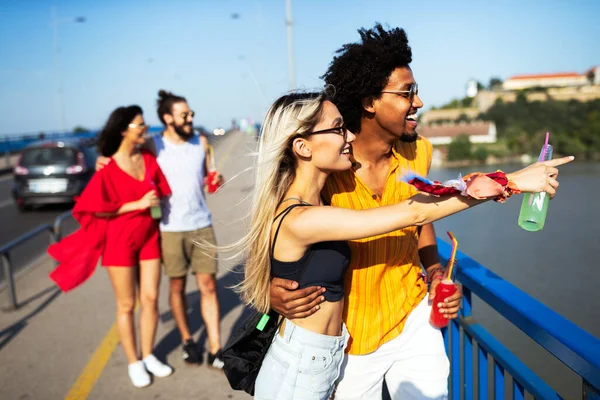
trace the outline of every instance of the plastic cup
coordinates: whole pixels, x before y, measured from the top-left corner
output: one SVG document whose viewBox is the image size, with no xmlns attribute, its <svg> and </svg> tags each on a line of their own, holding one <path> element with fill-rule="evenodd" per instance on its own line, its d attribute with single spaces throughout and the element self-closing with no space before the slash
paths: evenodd
<svg viewBox="0 0 600 400">
<path fill-rule="evenodd" d="M 445 314 L 440 313 L 440 308 L 438 307 L 438 303 L 443 302 L 447 298 L 454 294 L 457 290 L 454 282 L 449 279 L 445 279 L 437 285 L 431 311 L 430 318 L 430 324 L 437 328 L 442 328 L 446 327 L 449 321 L 444 315 Z"/>
<path fill-rule="evenodd" d="M 206 180 L 207 188 L 208 193 L 214 194 L 216 191 L 219 187 L 218 178 L 218 172 L 215 170 L 209 170 L 207 174 Z"/>
</svg>

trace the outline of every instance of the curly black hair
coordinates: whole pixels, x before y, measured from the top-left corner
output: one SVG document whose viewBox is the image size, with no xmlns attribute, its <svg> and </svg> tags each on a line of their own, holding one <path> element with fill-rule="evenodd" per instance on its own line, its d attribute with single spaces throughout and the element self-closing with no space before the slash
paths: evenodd
<svg viewBox="0 0 600 400">
<path fill-rule="evenodd" d="M 351 131 L 358 134 L 361 130 L 360 122 L 363 109 L 362 100 L 370 97 L 379 98 L 381 92 L 388 83 L 389 76 L 397 68 L 408 67 L 412 60 L 412 52 L 408 42 L 406 33 L 402 28 L 384 29 L 379 22 L 371 29 L 360 28 L 358 32 L 362 40 L 358 43 L 345 44 L 335 52 L 339 55 L 334 57 L 326 73 L 321 77 L 327 85 L 333 85 L 337 89 L 333 100 Z"/>
</svg>

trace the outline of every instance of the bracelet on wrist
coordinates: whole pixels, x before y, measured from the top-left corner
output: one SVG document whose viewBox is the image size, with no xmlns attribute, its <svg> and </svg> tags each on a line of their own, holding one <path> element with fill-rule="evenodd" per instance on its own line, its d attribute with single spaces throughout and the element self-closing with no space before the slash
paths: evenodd
<svg viewBox="0 0 600 400">
<path fill-rule="evenodd" d="M 431 272 L 426 274 L 427 279 L 427 283 L 431 283 L 432 282 L 436 279 L 438 278 L 443 279 L 443 278 L 445 274 L 445 270 L 442 268 L 444 267 L 440 267 L 435 269 Z"/>
<path fill-rule="evenodd" d="M 486 174 L 479 172 L 475 172 L 459 178 L 447 181 L 443 183 L 426 179 L 413 174 L 407 174 L 401 179 L 405 182 L 412 185 L 420 191 L 428 193 L 438 197 L 448 195 L 460 194 L 465 197 L 479 200 L 492 199 L 498 202 L 503 202 L 513 194 L 517 194 L 521 192 L 515 183 L 508 179 L 507 175 L 500 169 L 495 172 Z"/>
</svg>

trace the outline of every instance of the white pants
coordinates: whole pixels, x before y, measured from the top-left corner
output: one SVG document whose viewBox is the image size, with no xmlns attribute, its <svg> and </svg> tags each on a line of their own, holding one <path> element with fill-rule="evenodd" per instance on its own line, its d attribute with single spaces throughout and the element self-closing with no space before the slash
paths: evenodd
<svg viewBox="0 0 600 400">
<path fill-rule="evenodd" d="M 375 351 L 365 355 L 346 355 L 335 394 L 334 400 L 377 399 L 381 399 L 383 379 L 385 379 L 391 398 L 397 400 L 447 399 L 448 391 L 449 361 L 445 352 L 442 334 L 439 329 L 433 328 L 429 323 L 430 308 L 427 295 L 408 317 L 403 332 L 399 336 L 384 344 Z"/>
</svg>

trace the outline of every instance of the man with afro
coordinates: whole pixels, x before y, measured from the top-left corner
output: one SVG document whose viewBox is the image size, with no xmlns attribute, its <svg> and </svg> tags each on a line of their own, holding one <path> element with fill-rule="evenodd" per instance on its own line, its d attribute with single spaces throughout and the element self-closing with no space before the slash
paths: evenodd
<svg viewBox="0 0 600 400">
<path fill-rule="evenodd" d="M 449 367 L 441 332 L 428 323 L 431 307 L 428 303 L 442 278 L 443 270 L 439 260 L 433 226 L 429 224 L 420 228 L 414 226 L 383 235 L 349 242 L 352 252 L 350 266 L 345 278 L 345 300 L 344 319 L 351 336 L 335 395 L 336 400 L 381 398 L 384 378 L 392 399 L 446 399 Z M 423 106 L 411 68 L 412 54 L 405 31 L 401 28 L 385 29 L 378 23 L 371 29 L 359 29 L 361 41 L 344 45 L 338 51 L 322 79 L 336 90 L 333 100 L 356 139 L 352 144 L 353 166 L 351 170 L 331 174 L 322 194 L 326 202 L 338 207 L 365 209 L 401 202 L 416 194 L 416 190 L 399 179 L 409 170 L 425 177 L 430 169 L 432 150 L 431 144 L 417 133 L 417 111 Z M 304 317 L 317 311 L 323 289 L 313 288 L 294 290 L 297 286 L 294 282 L 274 279 L 271 285 L 271 306 L 288 318 Z M 462 294 L 460 290 L 445 303 L 436 304 L 449 319 L 456 318 Z M 424 267 L 427 280 L 422 276 Z"/>
</svg>

